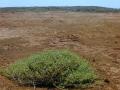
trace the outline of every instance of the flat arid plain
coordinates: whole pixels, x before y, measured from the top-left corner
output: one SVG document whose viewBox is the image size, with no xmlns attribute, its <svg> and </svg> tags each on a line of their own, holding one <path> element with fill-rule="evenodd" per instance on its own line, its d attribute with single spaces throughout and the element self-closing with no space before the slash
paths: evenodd
<svg viewBox="0 0 120 90">
<path fill-rule="evenodd" d="M 87 59 L 91 64 L 99 75 L 103 81 L 102 84 L 94 86 L 90 88 L 86 89 L 87 90 L 120 90 L 120 13 L 90 13 L 76 12 L 54 11 L 49 11 L 47 12 L 13 12 L 0 13 L 0 67 L 8 67 L 9 64 L 11 64 L 17 60 L 22 58 L 27 57 L 34 53 L 40 52 L 45 50 L 56 49 L 68 49 Z M 33 87 L 29 87 L 19 86 L 13 82 L 2 76 L 0 76 L 0 90 L 33 90 Z M 38 88 L 35 90 L 49 90 L 46 88 Z"/>
</svg>

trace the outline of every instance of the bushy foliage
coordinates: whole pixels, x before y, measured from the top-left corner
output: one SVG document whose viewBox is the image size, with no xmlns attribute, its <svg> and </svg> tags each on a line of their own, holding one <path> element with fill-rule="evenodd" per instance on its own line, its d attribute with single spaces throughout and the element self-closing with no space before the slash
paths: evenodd
<svg viewBox="0 0 120 90">
<path fill-rule="evenodd" d="M 13 64 L 8 67 L 5 72 L 6 72 L 6 76 L 11 79 L 14 80 L 20 84 L 29 85 L 35 85 L 51 87 L 50 86 L 65 88 L 70 87 L 81 87 L 86 86 L 90 84 L 94 83 L 95 79 L 96 79 L 96 75 L 94 71 L 91 67 L 87 61 L 81 58 L 77 55 L 69 51 L 65 50 L 54 50 L 52 51 L 45 51 L 41 53 L 35 54 L 29 57 L 24 59 L 25 60 L 20 60 Z"/>
</svg>

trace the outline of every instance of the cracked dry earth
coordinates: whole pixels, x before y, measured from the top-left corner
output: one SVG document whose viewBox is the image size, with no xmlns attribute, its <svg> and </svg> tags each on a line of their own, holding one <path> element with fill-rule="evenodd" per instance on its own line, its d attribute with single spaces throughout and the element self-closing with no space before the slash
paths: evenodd
<svg viewBox="0 0 120 90">
<path fill-rule="evenodd" d="M 99 74 L 102 79 L 103 79 L 103 83 L 100 85 L 96 85 L 90 88 L 86 89 L 87 90 L 120 90 L 120 13 L 92 13 L 70 12 L 60 12 L 62 11 L 56 12 L 58 11 L 54 12 L 50 11 L 52 12 L 21 12 L 9 13 L 0 13 L 0 67 L 6 67 L 10 64 L 21 58 L 27 57 L 33 53 L 39 52 L 44 50 L 53 49 L 69 49 L 75 52 L 88 60 L 91 64 L 96 70 Z M 2 76 L 0 76 L 0 90 L 33 90 L 33 87 L 25 87 L 16 85 L 15 83 Z M 38 88 L 35 90 L 49 90 L 46 88 Z"/>
</svg>

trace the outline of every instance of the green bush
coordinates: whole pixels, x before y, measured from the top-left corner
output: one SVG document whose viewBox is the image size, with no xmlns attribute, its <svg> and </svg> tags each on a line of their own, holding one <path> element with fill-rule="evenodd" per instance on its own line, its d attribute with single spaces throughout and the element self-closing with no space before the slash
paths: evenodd
<svg viewBox="0 0 120 90">
<path fill-rule="evenodd" d="M 24 59 L 25 60 L 20 60 L 13 64 L 8 67 L 5 72 L 7 73 L 4 75 L 11 79 L 16 81 L 17 83 L 25 85 L 35 85 L 51 87 L 50 86 L 65 88 L 72 87 L 80 87 L 87 86 L 95 82 L 96 76 L 95 72 L 94 71 L 91 67 L 87 61 L 81 58 L 77 55 L 69 51 L 65 50 L 53 50 L 49 51 L 46 51 L 41 53 L 35 54 L 29 57 Z"/>
</svg>

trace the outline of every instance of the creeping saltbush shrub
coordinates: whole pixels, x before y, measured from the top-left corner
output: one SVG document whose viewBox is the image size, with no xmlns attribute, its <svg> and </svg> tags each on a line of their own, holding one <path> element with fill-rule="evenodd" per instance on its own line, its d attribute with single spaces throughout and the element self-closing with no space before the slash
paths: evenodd
<svg viewBox="0 0 120 90">
<path fill-rule="evenodd" d="M 87 86 L 95 82 L 96 76 L 96 75 L 94 71 L 91 67 L 87 61 L 75 54 L 69 51 L 65 50 L 53 50 L 48 51 L 45 51 L 41 53 L 35 54 L 29 57 L 24 59 L 25 60 L 20 60 L 13 64 L 8 67 L 5 72 L 5 76 L 9 77 L 8 78 L 13 80 L 20 84 L 27 85 L 35 85 L 51 87 L 51 86 L 56 87 L 66 88 L 71 87 L 80 87 Z"/>
</svg>

